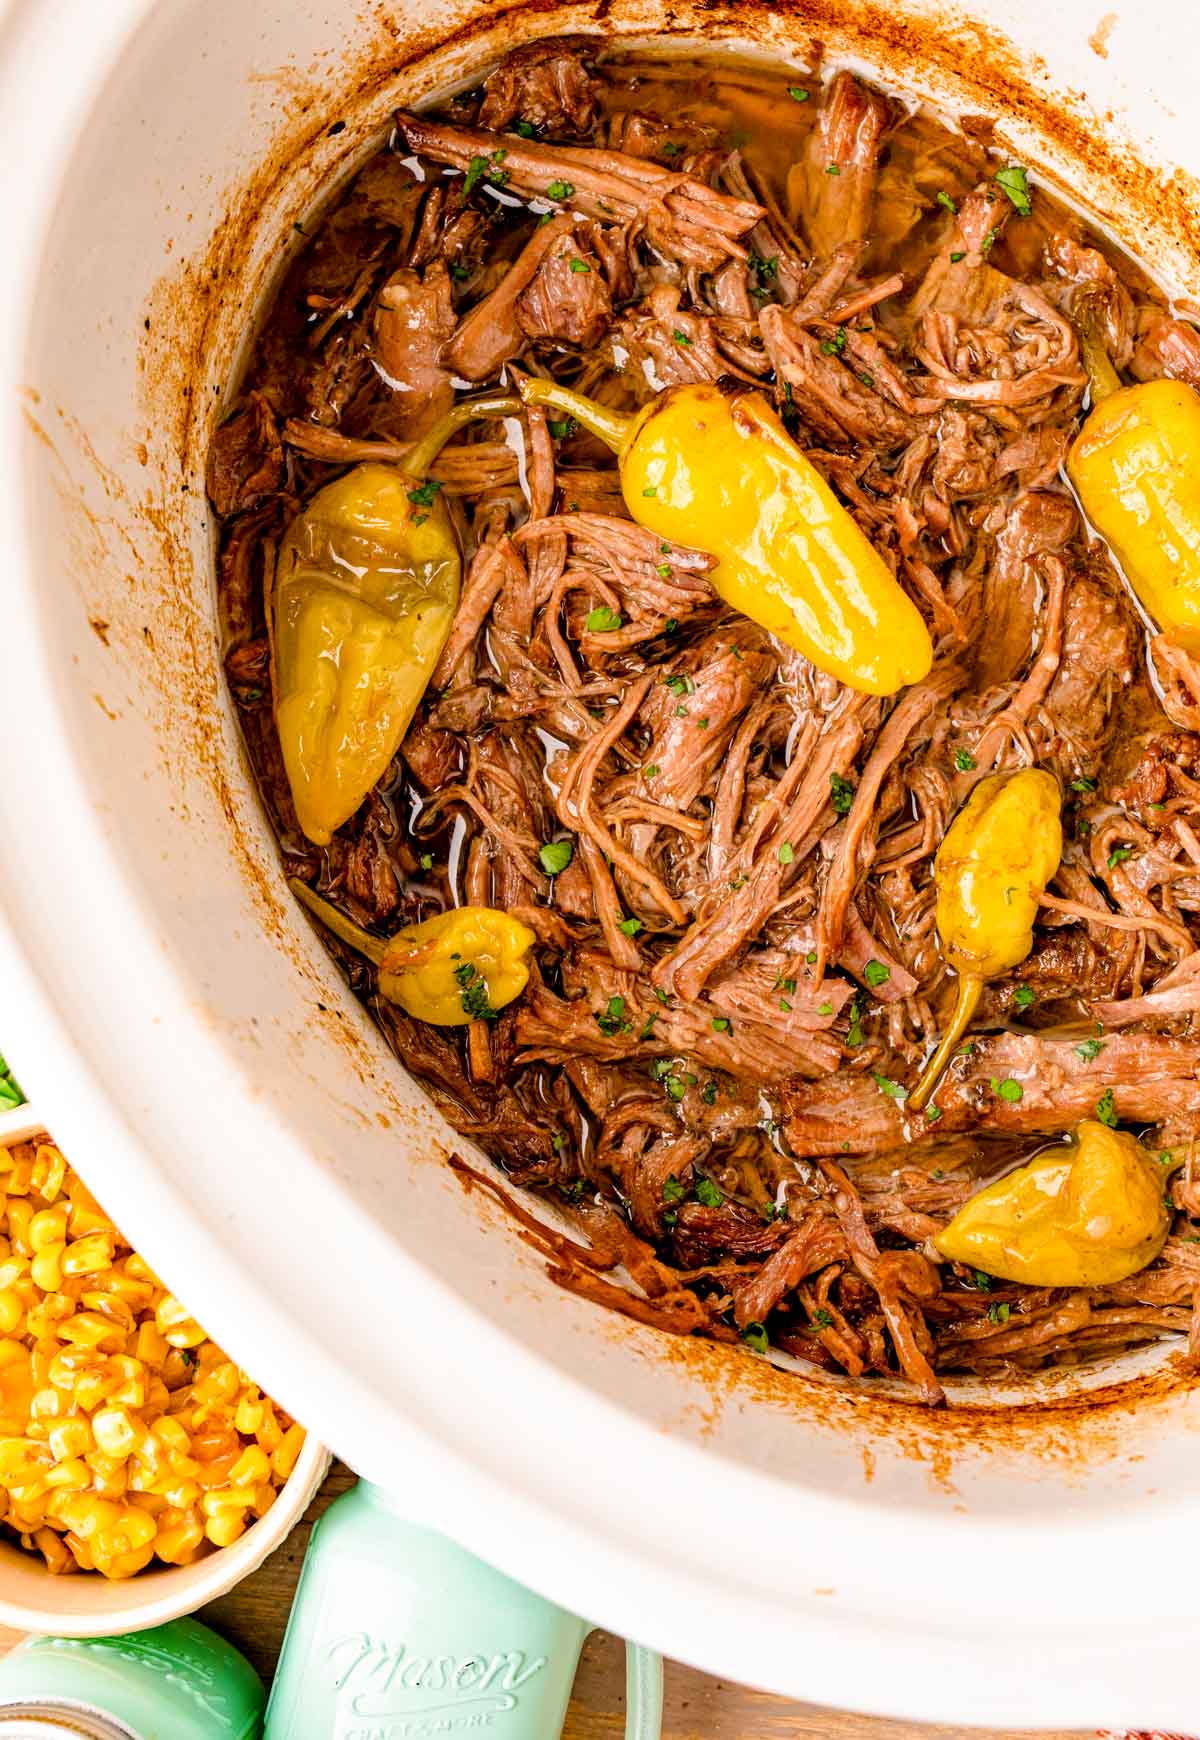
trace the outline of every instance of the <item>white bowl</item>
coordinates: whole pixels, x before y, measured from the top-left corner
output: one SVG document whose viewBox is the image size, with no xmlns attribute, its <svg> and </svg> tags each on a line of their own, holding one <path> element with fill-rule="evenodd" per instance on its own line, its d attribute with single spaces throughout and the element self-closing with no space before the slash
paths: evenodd
<svg viewBox="0 0 1200 1740">
<path fill-rule="evenodd" d="M 0 1539 L 0 1625 L 53 1635 L 102 1636 L 141 1630 L 191 1612 L 228 1591 L 258 1568 L 303 1516 L 323 1480 L 332 1458 L 324 1446 L 308 1435 L 293 1470 L 268 1512 L 233 1543 L 187 1566 L 159 1566 L 122 1581 L 112 1581 L 96 1573 L 50 1574 L 39 1553 L 26 1551 L 10 1541 Z M 0 1114 L 0 1147 L 44 1135 L 47 1124 L 29 1103 Z"/>
<path fill-rule="evenodd" d="M 930 1721 L 1021 1727 L 1186 1727 L 1193 1721 L 1200 1590 L 1185 1544 L 1200 1529 L 1200 1391 L 1167 1375 L 1162 1351 L 1048 1387 L 1057 1408 L 986 1408 L 977 1390 L 942 1419 L 885 1400 L 883 1388 L 781 1375 L 746 1351 L 668 1340 L 557 1290 L 504 1213 L 463 1189 L 441 1161 L 461 1144 L 387 1050 L 291 899 L 243 761 L 218 662 L 203 457 L 251 313 L 316 199 L 388 130 L 391 111 L 471 77 L 517 38 L 575 29 L 611 40 L 669 24 L 677 52 L 700 40 L 876 64 L 899 90 L 922 91 L 959 113 L 1000 114 L 999 140 L 1015 159 L 1068 183 L 1175 288 L 1197 294 L 1200 32 L 1195 0 L 1147 0 L 1104 21 L 1098 0 L 758 0 L 617 0 L 594 7 L 546 0 L 252 0 L 10 0 L 0 7 L 0 111 L 18 150 L 7 179 L 0 319 L 0 521 L 5 533 L 4 632 L 0 637 L 0 896 L 10 936 L 0 947 L 9 1056 L 27 1092 L 54 1101 L 56 1128 L 128 1235 L 279 1402 L 434 1524 L 564 1605 L 675 1655 L 800 1698 Z M 1080 1391 L 1109 1377 L 1141 1386 L 1084 1407 Z"/>
</svg>

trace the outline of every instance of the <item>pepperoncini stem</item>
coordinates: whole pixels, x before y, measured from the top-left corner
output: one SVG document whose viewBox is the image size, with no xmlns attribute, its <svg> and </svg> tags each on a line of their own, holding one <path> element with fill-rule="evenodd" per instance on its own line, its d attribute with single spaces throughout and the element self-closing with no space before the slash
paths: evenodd
<svg viewBox="0 0 1200 1740">
<path fill-rule="evenodd" d="M 480 418 L 518 415 L 522 408 L 521 401 L 511 394 L 490 393 L 460 402 L 435 423 L 414 445 L 401 463 L 400 468 L 406 475 L 423 480 L 430 468 L 452 436 L 469 422 Z"/>
<path fill-rule="evenodd" d="M 574 419 L 583 427 L 603 441 L 615 452 L 620 453 L 637 418 L 602 405 L 569 388 L 538 377 L 528 377 L 520 383 L 521 397 L 526 403 L 540 405 L 563 412 Z"/>
<path fill-rule="evenodd" d="M 936 1088 L 954 1052 L 975 1014 L 984 988 L 984 979 L 970 975 L 960 975 L 956 1003 L 950 1022 L 942 1039 L 906 1102 L 906 1110 L 922 1112 Z"/>
<path fill-rule="evenodd" d="M 1084 294 L 1076 299 L 1076 320 L 1083 360 L 1088 374 L 1092 401 L 1096 403 L 1120 390 L 1122 385 L 1120 377 L 1110 359 L 1101 332 L 1101 316 L 1094 297 Z"/>
<path fill-rule="evenodd" d="M 301 881 L 291 877 L 288 884 L 295 896 L 331 931 L 341 940 L 378 966 L 382 963 L 388 947 L 386 940 L 374 937 L 353 922 Z"/>
</svg>

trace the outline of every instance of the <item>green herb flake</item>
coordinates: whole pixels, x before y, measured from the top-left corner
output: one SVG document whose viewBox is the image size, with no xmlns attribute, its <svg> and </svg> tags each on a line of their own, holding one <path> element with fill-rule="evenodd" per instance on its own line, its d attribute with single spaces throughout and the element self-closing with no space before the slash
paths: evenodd
<svg viewBox="0 0 1200 1740">
<path fill-rule="evenodd" d="M 796 86 L 788 87 L 788 94 L 791 99 L 799 103 L 810 101 L 810 92 L 806 89 Z"/>
<path fill-rule="evenodd" d="M 778 1002 L 779 1008 L 786 1012 L 792 1012 L 793 1008 L 793 1004 L 784 998 L 780 998 Z"/>
<path fill-rule="evenodd" d="M 665 579 L 671 577 L 672 569 L 670 562 L 665 561 L 657 565 L 656 571 L 660 577 Z"/>
<path fill-rule="evenodd" d="M 992 228 L 984 237 L 980 247 L 980 255 L 985 256 L 989 253 L 997 238 L 997 232 Z"/>
<path fill-rule="evenodd" d="M 987 1317 L 992 1323 L 1003 1325 L 1008 1323 L 1010 1315 L 1010 1307 L 1008 1303 L 995 1301 L 989 1306 Z"/>
<path fill-rule="evenodd" d="M 658 1012 L 654 1012 L 649 1015 L 638 1037 L 640 1042 L 646 1042 L 652 1039 L 654 1026 L 659 1018 Z"/>
<path fill-rule="evenodd" d="M 635 917 L 629 917 L 618 924 L 618 929 L 625 935 L 629 937 L 636 936 L 643 928 L 642 921 Z"/>
<path fill-rule="evenodd" d="M 714 1080 L 709 1080 L 704 1086 L 701 1092 L 701 1098 L 705 1104 L 711 1106 L 715 1103 L 717 1096 L 717 1082 Z"/>
<path fill-rule="evenodd" d="M 486 157 L 477 155 L 470 158 L 463 184 L 463 197 L 469 196 L 488 170 L 488 161 Z"/>
<path fill-rule="evenodd" d="M 422 507 L 428 507 L 432 505 L 441 487 L 440 481 L 431 478 L 426 480 L 419 486 L 407 492 L 407 498 L 411 504 Z"/>
<path fill-rule="evenodd" d="M 678 619 L 672 617 L 667 619 L 664 625 L 663 631 L 667 636 L 675 633 L 678 627 Z"/>
<path fill-rule="evenodd" d="M 1096 1104 L 1096 1116 L 1099 1121 L 1110 1128 L 1116 1128 L 1118 1124 L 1118 1116 L 1115 1108 L 1113 1091 L 1110 1087 L 1104 1093 Z"/>
<path fill-rule="evenodd" d="M 721 1016 L 714 1016 L 711 1021 L 711 1026 L 714 1031 L 723 1033 L 732 1031 L 732 1025 L 728 1018 Z"/>
<path fill-rule="evenodd" d="M 833 176 L 839 176 L 841 172 L 840 166 L 834 163 L 831 163 L 826 166 L 825 174 Z"/>
<path fill-rule="evenodd" d="M 433 859 L 432 854 L 423 854 L 420 858 L 420 867 L 427 871 L 432 870 L 433 866 Z"/>
<path fill-rule="evenodd" d="M 694 680 L 686 673 L 664 677 L 663 682 L 676 697 L 693 694 L 695 690 Z"/>
<path fill-rule="evenodd" d="M 996 172 L 995 180 L 1005 193 L 1020 216 L 1029 217 L 1033 213 L 1026 168 L 1018 165 L 1009 165 Z"/>
<path fill-rule="evenodd" d="M 539 850 L 539 861 L 546 874 L 551 876 L 558 875 L 568 867 L 572 860 L 574 848 L 572 840 L 560 839 L 542 845 Z"/>
<path fill-rule="evenodd" d="M 950 263 L 955 264 L 960 263 L 965 257 L 964 251 L 954 251 L 949 254 Z"/>
<path fill-rule="evenodd" d="M 767 1332 L 762 1323 L 756 1321 L 747 1324 L 741 1333 L 741 1340 L 758 1354 L 763 1355 L 767 1353 L 769 1345 Z"/>
<path fill-rule="evenodd" d="M 471 1020 L 496 1020 L 499 1013 L 491 1007 L 488 983 L 472 963 L 464 962 L 454 970 L 454 977 L 459 987 L 461 1003 L 464 1011 Z"/>
<path fill-rule="evenodd" d="M 856 789 L 853 783 L 837 773 L 831 773 L 830 780 L 832 806 L 837 814 L 842 815 L 848 814 L 853 804 Z"/>
<path fill-rule="evenodd" d="M 875 1071 L 871 1071 L 871 1077 L 882 1094 L 891 1099 L 903 1102 L 907 1097 L 907 1090 L 903 1085 Z"/>
<path fill-rule="evenodd" d="M 644 776 L 647 780 L 652 779 L 658 776 L 661 770 L 658 764 L 652 763 L 645 766 L 642 771 Z"/>
<path fill-rule="evenodd" d="M 926 1121 L 932 1123 L 937 1122 L 943 1116 L 941 1108 L 933 1104 L 929 1104 L 926 1108 L 924 1114 Z M 944 1176 L 939 1171 L 932 1174 L 935 1179 Z"/>
<path fill-rule="evenodd" d="M 834 1012 L 832 1002 L 827 1000 L 818 1005 L 817 1013 L 824 1017 L 828 1017 L 832 1016 Z"/>
<path fill-rule="evenodd" d="M 973 1281 L 975 1289 L 982 1292 L 990 1292 L 993 1288 L 993 1278 L 985 1272 L 976 1269 L 973 1274 Z"/>
<path fill-rule="evenodd" d="M 1081 776 L 1071 781 L 1071 790 L 1078 793 L 1091 793 L 1097 790 L 1097 781 L 1091 777 Z"/>
<path fill-rule="evenodd" d="M 1133 854 L 1133 847 L 1115 847 L 1110 851 L 1107 861 L 1107 868 L 1111 870 L 1128 860 Z"/>
<path fill-rule="evenodd" d="M 890 968 L 883 963 L 875 959 L 871 959 L 864 965 L 863 976 L 869 988 L 876 989 L 890 980 Z"/>
<path fill-rule="evenodd" d="M 957 214 L 958 208 L 957 203 L 951 195 L 943 190 L 939 190 L 936 196 L 937 202 L 953 214 Z"/>
<path fill-rule="evenodd" d="M 785 841 L 779 846 L 777 855 L 780 863 L 786 865 L 791 864 L 795 858 L 795 853 L 793 845 L 789 842 Z"/>
<path fill-rule="evenodd" d="M 590 274 L 591 268 L 589 264 L 577 256 L 571 258 L 570 265 L 570 271 L 575 274 Z"/>
<path fill-rule="evenodd" d="M 547 197 L 556 201 L 563 201 L 572 197 L 575 192 L 574 184 L 565 180 L 556 179 L 549 184 L 545 190 Z"/>
<path fill-rule="evenodd" d="M 820 349 L 823 354 L 840 356 L 845 349 L 847 341 L 845 329 L 839 327 L 832 338 L 821 343 Z"/>
<path fill-rule="evenodd" d="M 693 340 L 686 333 L 679 329 L 674 329 L 672 335 L 673 340 L 678 344 L 684 346 L 692 346 Z"/>
<path fill-rule="evenodd" d="M 964 749 L 960 749 L 955 752 L 954 764 L 957 771 L 966 772 L 974 770 L 977 766 L 976 759 L 972 753 Z"/>
<path fill-rule="evenodd" d="M 649 486 L 644 488 L 642 493 L 644 498 L 655 498 L 658 492 L 656 486 Z"/>
<path fill-rule="evenodd" d="M 605 604 L 591 609 L 585 621 L 585 627 L 588 632 L 612 632 L 619 629 L 623 624 L 623 618 L 620 613 Z"/>
<path fill-rule="evenodd" d="M 561 420 L 549 420 L 548 425 L 549 431 L 554 438 L 559 440 L 569 438 L 577 432 L 578 425 L 573 417 Z"/>
<path fill-rule="evenodd" d="M 1019 1082 L 1010 1077 L 999 1080 L 993 1076 L 990 1084 L 993 1092 L 1004 1101 L 1014 1104 L 1019 1103 L 1023 1098 L 1023 1088 Z"/>
<path fill-rule="evenodd" d="M 683 1200 L 686 1193 L 684 1186 L 674 1174 L 670 1174 L 665 1181 L 662 1190 L 662 1198 L 665 1202 L 672 1203 Z"/>
<path fill-rule="evenodd" d="M 834 1324 L 833 1316 L 825 1307 L 817 1309 L 813 1317 L 813 1327 L 810 1333 L 816 1334 L 823 1330 L 832 1328 Z"/>
<path fill-rule="evenodd" d="M 526 139 L 533 139 L 536 135 L 536 130 L 533 124 L 523 118 L 514 122 L 513 131 L 519 136 Z"/>
<path fill-rule="evenodd" d="M 1036 995 L 1028 985 L 1020 985 L 1015 988 L 1013 996 L 1014 1007 L 1020 1011 L 1029 1010 L 1036 1002 Z"/>
<path fill-rule="evenodd" d="M 1092 1062 L 1103 1050 L 1106 1042 L 1092 1038 L 1075 1045 L 1074 1049 L 1077 1055 L 1085 1062 Z"/>
<path fill-rule="evenodd" d="M 714 1208 L 720 1207 L 724 1200 L 724 1194 L 712 1180 L 702 1177 L 695 1187 L 695 1195 L 698 1201 L 705 1207 Z"/>
</svg>

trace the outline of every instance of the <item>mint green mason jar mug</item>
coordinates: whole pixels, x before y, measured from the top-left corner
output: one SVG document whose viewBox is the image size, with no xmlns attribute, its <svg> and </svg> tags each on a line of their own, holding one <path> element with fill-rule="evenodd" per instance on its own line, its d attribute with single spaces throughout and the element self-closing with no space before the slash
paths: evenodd
<svg viewBox="0 0 1200 1740">
<path fill-rule="evenodd" d="M 0 1740 L 258 1740 L 266 1694 L 254 1669 L 238 1651 L 199 1622 L 182 1618 L 146 1631 L 109 1638 L 28 1638 L 0 1663 Z"/>
<path fill-rule="evenodd" d="M 334 1503 L 315 1528 L 294 1604 L 266 1720 L 266 1740 L 424 1740 L 431 1736 L 485 1734 L 498 1740 L 555 1740 L 561 1730 L 582 1645 L 591 1626 L 497 1572 L 449 1540 L 404 1518 L 381 1489 L 362 1482 Z M 657 1740 L 662 1724 L 662 1663 L 655 1653 L 627 1645 L 627 1740 Z"/>
</svg>

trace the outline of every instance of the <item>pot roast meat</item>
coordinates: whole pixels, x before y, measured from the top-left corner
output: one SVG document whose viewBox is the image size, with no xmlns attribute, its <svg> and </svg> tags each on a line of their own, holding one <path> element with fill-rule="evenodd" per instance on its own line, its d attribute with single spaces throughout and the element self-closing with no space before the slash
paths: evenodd
<svg viewBox="0 0 1200 1740">
<path fill-rule="evenodd" d="M 1060 473 L 1087 406 L 1076 321 L 1095 313 L 1116 367 L 1200 385 L 1200 330 L 1035 182 L 1030 220 L 1007 194 L 985 130 L 962 137 L 844 71 L 803 82 L 705 64 L 694 78 L 594 38 L 559 37 L 521 47 L 442 112 L 407 114 L 303 241 L 208 455 L 207 487 L 220 524 L 218 591 L 225 674 L 284 865 L 380 936 L 464 902 L 505 908 L 536 936 L 527 990 L 493 1021 L 432 1028 L 378 997 L 375 969 L 336 940 L 331 952 L 395 1050 L 458 1132 L 498 1163 L 516 1191 L 455 1160 L 463 1184 L 495 1193 L 561 1286 L 666 1332 L 774 1348 L 828 1372 L 904 1379 L 915 1400 L 940 1405 L 947 1373 L 1005 1378 L 1173 1337 L 1200 1361 L 1200 1165 L 1193 1156 L 1168 1182 L 1177 1224 L 1160 1259 L 1116 1288 L 977 1286 L 930 1243 L 976 1188 L 1090 1117 L 1190 1150 L 1200 1132 L 1200 661 L 1162 636 L 1149 640 L 1105 548 L 1090 537 Z M 613 453 L 567 417 L 540 411 L 467 425 L 432 466 L 463 548 L 462 594 L 444 651 L 391 769 L 325 849 L 300 834 L 275 727 L 265 590 L 286 524 L 322 485 L 363 461 L 394 465 L 457 399 L 547 374 L 628 413 L 681 382 L 762 391 L 927 618 L 936 656 L 925 681 L 884 700 L 850 691 L 725 605 L 709 579 L 715 559 L 634 523 Z M 979 777 L 1031 764 L 1051 769 L 1063 785 L 1065 850 L 1021 967 L 988 986 L 972 1031 L 935 1095 L 939 1118 L 907 1117 L 904 1098 L 946 1019 L 955 988 L 937 937 L 933 859 L 955 813 Z"/>
</svg>

